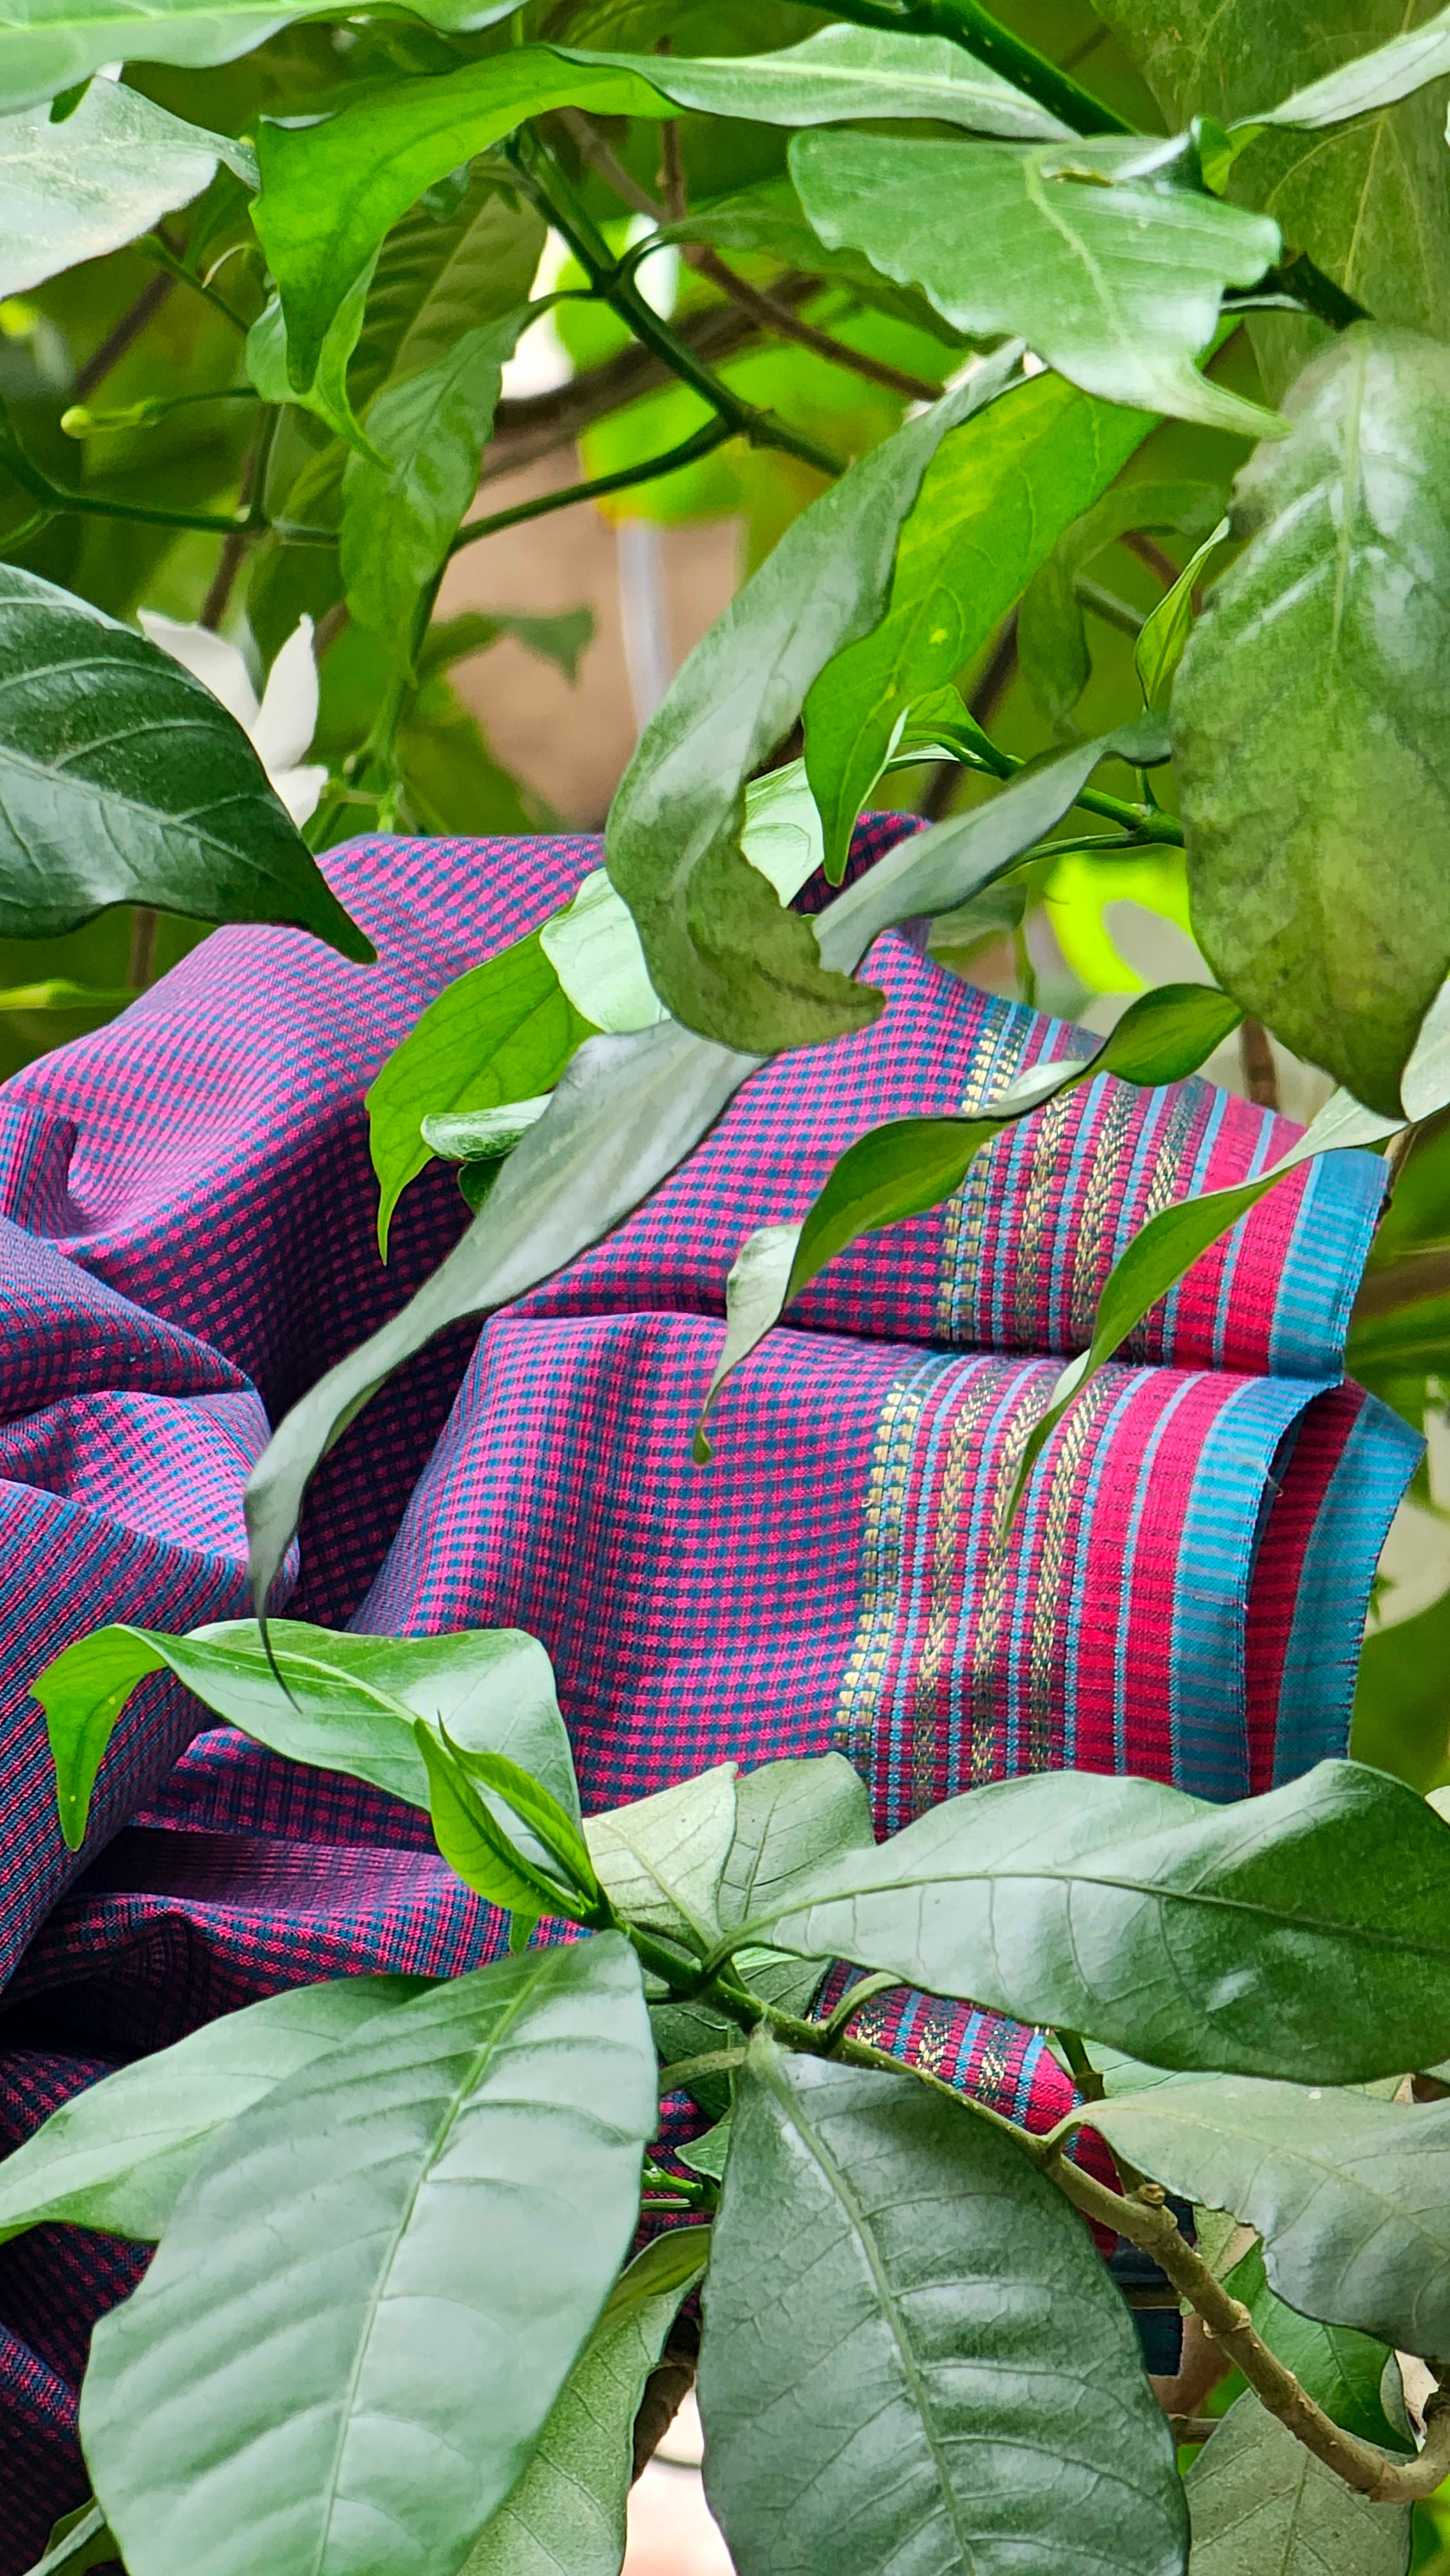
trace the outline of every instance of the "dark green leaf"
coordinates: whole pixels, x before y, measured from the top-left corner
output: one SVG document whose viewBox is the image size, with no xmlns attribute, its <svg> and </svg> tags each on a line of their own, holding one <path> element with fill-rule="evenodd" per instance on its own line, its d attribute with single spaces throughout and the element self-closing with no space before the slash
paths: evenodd
<svg viewBox="0 0 1450 2576">
<path fill-rule="evenodd" d="M 107 2566 L 118 2559 L 117 2545 L 99 2508 L 92 2503 L 63 2518 L 53 2527 L 45 2554 L 30 2572 L 30 2576 L 86 2576 L 86 2571 Z"/>
<path fill-rule="evenodd" d="M 794 1883 L 845 1849 L 870 1847 L 874 1840 L 869 1795 L 861 1776 L 843 1755 L 832 1753 L 811 1759 L 783 1760 L 765 1765 L 736 1779 L 734 1832 L 716 1894 L 716 1912 L 722 1928 L 736 1925 L 786 1899 Z"/>
<path fill-rule="evenodd" d="M 1022 597 L 1017 627 L 1019 663 L 1035 700 L 1050 723 L 1059 726 L 1072 711 L 1087 684 L 1091 668 L 1082 606 L 1075 587 L 1077 579 L 1109 544 L 1131 530 L 1175 527 L 1199 507 L 1209 487 L 1201 483 L 1144 481 L 1119 482 L 1069 527 L 1032 579 Z"/>
<path fill-rule="evenodd" d="M 549 2417 L 531 2464 L 472 2552 L 459 2576 L 618 2576 L 624 2555 L 634 2422 L 648 2375 L 656 2364 L 683 2298 L 703 2273 L 711 2236 L 707 2227 L 677 2228 L 657 2238 L 634 2259 L 615 2286 Z"/>
<path fill-rule="evenodd" d="M 463 1882 L 501 1910 L 519 1914 L 532 1923 L 549 1913 L 579 1920 L 580 1910 L 571 1891 L 560 1888 L 544 1869 L 535 1867 L 498 1816 L 497 1805 L 486 1800 L 455 1753 L 425 1721 L 415 1723 L 415 1739 L 428 1776 L 430 1814 L 438 1850 Z"/>
<path fill-rule="evenodd" d="M 1128 2316 L 1079 2221 L 1009 2138 L 911 2081 L 783 2054 L 758 2036 L 742 2074 L 707 2286 L 700 2374 L 707 2494 L 743 2576 L 879 2576 L 908 2564 L 997 2575 L 1055 2565 L 1114 2576 L 1182 2576 L 1187 2533 L 1169 2432 L 1146 2386 Z"/>
<path fill-rule="evenodd" d="M 1019 353 L 1009 349 L 976 367 L 965 385 L 862 458 L 800 516 L 691 655 L 643 735 L 610 809 L 607 846 L 610 877 L 636 917 L 654 987 L 678 1020 L 727 1042 L 761 1051 L 822 1040 L 871 1021 L 882 997 L 822 970 L 812 922 L 786 909 L 740 853 L 746 783 L 795 722 L 811 684 L 835 653 L 872 630 L 886 606 L 901 529 L 942 439 L 1012 381 Z"/>
<path fill-rule="evenodd" d="M 528 2466 L 555 2401 L 604 2303 L 635 2226 L 642 2149 L 655 2124 L 654 2062 L 636 1960 L 619 1935 L 522 1955 L 449 1981 L 355 2037 L 243 2115 L 185 2189 L 142 2288 L 97 2327 L 82 2399 L 82 2438 L 101 2501 L 130 2567 L 165 2576 L 344 2576 L 405 2563 L 413 2576 L 452 2576 Z"/>
<path fill-rule="evenodd" d="M 827 871 L 839 879 L 857 814 L 871 793 L 907 707 L 954 678 L 988 641 L 1058 537 L 1121 468 L 1151 429 L 1146 417 L 1089 399 L 1055 375 L 1045 374 L 1011 391 L 936 452 L 901 534 L 887 615 L 874 631 L 833 657 L 812 686 L 804 710 L 807 770 L 825 824 Z"/>
<path fill-rule="evenodd" d="M 215 2020 L 181 2041 L 130 2064 L 76 2095 L 0 2163 L 0 2242 L 38 2224 L 63 2221 L 147 2243 L 160 2237 L 185 2182 L 224 2127 L 278 2084 L 357 2032 L 360 2026 L 413 2000 L 427 1989 L 427 1981 L 404 1977 L 356 1978 L 290 1990 Z"/>
<path fill-rule="evenodd" d="M 1409 2565 L 1413 2519 L 1411 2507 L 1373 2504 L 1351 2490 L 1247 2391 L 1233 2405 L 1188 2472 L 1186 2486 L 1191 2524 L 1193 2576 L 1403 2576 Z"/>
<path fill-rule="evenodd" d="M 93 83 L 73 113 L 61 124 L 52 123 L 44 106 L 0 118 L 0 297 L 18 294 L 78 263 L 101 255 L 145 233 L 162 214 L 202 194 L 222 159 L 255 182 L 255 163 L 248 148 L 174 117 L 135 90 L 104 79 Z"/>
<path fill-rule="evenodd" d="M 650 2004 L 650 2017 L 661 2069 L 709 2054 L 738 2050 L 742 2043 L 740 2027 L 715 2008 L 697 2002 L 673 1999 Z M 736 1954 L 735 1966 L 748 1991 L 782 2011 L 805 2017 L 828 1966 L 826 1960 L 804 1961 L 787 1953 L 749 1948 Z M 683 2088 L 716 2125 L 731 2111 L 731 2085 L 728 2071 L 709 2071 L 688 2078 Z"/>
<path fill-rule="evenodd" d="M 1020 334 L 1049 364 L 1085 390 L 1106 400 L 1250 435 L 1273 432 L 1274 416 L 1203 376 L 1193 362 L 1212 338 L 1224 289 L 1254 283 L 1279 255 L 1278 225 L 1182 185 L 1183 145 L 1123 136 L 1032 146 L 857 134 L 801 136 L 791 147 L 791 171 L 807 216 L 829 248 L 857 248 L 894 281 L 919 286 L 948 321 L 968 335 Z M 983 261 L 982 241 L 1010 242 L 1010 253 Z"/>
<path fill-rule="evenodd" d="M 577 1818 L 578 1798 L 567 1734 L 558 1710 L 549 1658 L 537 1640 L 519 1629 L 468 1631 L 433 1637 L 384 1639 L 278 1619 L 268 1629 L 280 1685 L 253 1621 L 221 1622 L 180 1637 L 118 1624 L 98 1629 L 65 1649 L 31 1685 L 47 1714 L 62 1826 L 72 1849 L 83 1841 L 91 1789 L 110 1735 L 133 1690 L 144 1677 L 168 1668 L 216 1714 L 289 1759 L 349 1774 L 426 1810 L 429 1786 L 412 1732 L 418 1716 L 443 1724 L 465 1746 L 513 1754 Z"/>
<path fill-rule="evenodd" d="M 166 653 L 85 602 L 10 564 L 0 567 L 0 936 L 49 937 L 78 926 L 112 903 L 131 900 L 204 921 L 274 921 L 304 928 L 356 961 L 371 962 L 373 949 L 332 895 L 240 727 L 213 695 Z"/>
<path fill-rule="evenodd" d="M 727 1330 L 704 1400 L 695 1437 L 695 1460 L 705 1464 L 711 1453 L 702 1426 L 727 1379 L 776 1323 L 785 1308 L 836 1255 L 861 1236 L 931 1208 L 959 1190 L 976 1155 L 1016 1122 L 1084 1081 L 1110 1073 L 1135 1084 L 1158 1085 L 1181 1079 L 1203 1062 L 1243 1016 L 1237 1004 L 1209 986 L 1165 986 L 1136 999 L 1093 1057 L 1039 1066 L 979 1116 L 911 1119 L 891 1122 L 860 1137 L 838 1160 L 801 1224 L 764 1227 L 747 1239 L 727 1282 Z"/>
<path fill-rule="evenodd" d="M 367 1095 L 372 1162 L 380 1186 L 379 1243 L 385 1255 L 391 1215 L 403 1190 L 427 1166 L 432 1151 L 420 1132 L 424 1116 L 495 1109 L 552 1090 L 590 1026 L 569 1000 L 536 932 L 448 984 L 385 1063 Z"/>
<path fill-rule="evenodd" d="M 1389 2347 L 1353 2330 L 1327 2325 L 1301 2315 L 1276 2296 L 1268 2284 L 1261 2247 L 1255 2245 L 1224 2276 L 1224 2288 L 1247 2307 L 1255 2330 L 1303 2387 L 1343 2430 L 1401 2455 L 1413 2449 L 1412 2439 L 1388 2420 L 1381 2394 L 1386 2368 L 1394 2362 Z"/>
<path fill-rule="evenodd" d="M 1399 1076 L 1450 959 L 1450 902 L 1441 861 L 1450 812 L 1450 776 L 1441 717 L 1450 670 L 1450 521 L 1445 500 L 1450 356 L 1437 342 L 1357 325 L 1319 358 L 1292 392 L 1293 438 L 1253 458 L 1234 488 L 1233 531 L 1251 542 L 1215 589 L 1178 672 L 1173 714 L 1196 935 L 1223 983 L 1298 1053 L 1328 1068 L 1369 1106 L 1389 1116 L 1399 1109 Z M 1382 820 L 1394 816 L 1395 864 L 1385 866 Z"/>
<path fill-rule="evenodd" d="M 720 1887 L 736 1828 L 735 1765 L 721 1764 L 663 1791 L 587 1819 L 585 1831 L 591 1859 L 615 1907 L 633 1922 L 678 1937 L 691 1937 L 707 1949 L 720 1930 Z"/>
<path fill-rule="evenodd" d="M 1351 1747 L 1355 1758 L 1395 1774 L 1422 1791 L 1440 1783 L 1450 1764 L 1450 1594 L 1449 1590 L 1421 1612 L 1394 1625 L 1371 1628 L 1365 1639 L 1355 1694 Z"/>
<path fill-rule="evenodd" d="M 420 679 L 486 650 L 497 641 L 511 639 L 556 666 L 571 683 L 578 680 L 580 658 L 595 634 L 594 612 L 583 606 L 551 615 L 536 616 L 513 613 L 489 614 L 470 610 L 431 625 L 417 657 Z"/>
<path fill-rule="evenodd" d="M 382 391 L 434 367 L 467 331 L 504 316 L 528 302 L 545 237 L 545 224 L 531 204 L 516 194 L 501 195 L 495 175 L 483 166 L 471 173 L 453 209 L 445 217 L 414 204 L 384 240 L 368 296 L 361 334 L 349 369 L 349 386 L 362 413 Z"/>
<path fill-rule="evenodd" d="M 822 1872 L 811 1900 L 757 1930 L 781 1947 L 852 1960 L 939 1993 L 1103 2040 L 1155 2065 L 1348 2083 L 1427 2062 L 1450 2027 L 1450 1833 L 1433 1810 L 1400 1782 L 1353 1764 L 1325 1761 L 1302 1778 L 1260 1797 L 1218 1807 L 1148 1781 L 1066 1773 L 999 1782 L 945 1802 L 869 1853 L 853 1854 Z"/>
</svg>

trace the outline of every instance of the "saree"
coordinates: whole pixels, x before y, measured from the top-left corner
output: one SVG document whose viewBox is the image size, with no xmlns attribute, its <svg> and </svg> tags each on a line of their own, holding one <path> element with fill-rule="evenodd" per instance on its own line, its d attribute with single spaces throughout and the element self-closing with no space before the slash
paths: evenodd
<svg viewBox="0 0 1450 2576">
<path fill-rule="evenodd" d="M 800 1217 L 841 1149 L 883 1119 L 975 1108 L 1033 1065 L 1082 1051 L 1069 1027 L 964 985 L 893 931 L 867 961 L 887 1006 L 868 1031 L 764 1066 L 693 1155 L 616 1232 L 505 1313 L 445 1333 L 378 1394 L 314 1478 L 280 1609 L 325 1625 L 396 1634 L 511 1624 L 539 1635 L 552 1657 L 587 1812 L 643 1795 L 711 1764 L 842 1750 L 868 1781 L 879 1833 L 976 1784 L 1047 1766 L 1143 1773 L 1212 1799 L 1249 1795 L 1343 1749 L 1371 1573 L 1419 1441 L 1342 1374 L 1343 1333 L 1383 1188 L 1375 1157 L 1341 1152 L 1299 1168 L 1203 1258 L 1093 1383 L 1043 1452 L 1004 1552 L 992 1548 L 994 1505 L 1123 1245 L 1161 1207 L 1263 1171 L 1296 1131 L 1198 1078 L 1149 1092 L 1099 1077 L 1004 1134 L 944 1206 L 856 1242 L 815 1279 L 721 1398 L 708 1470 L 691 1463 L 690 1431 L 720 1341 L 726 1270 L 754 1226 Z M 0 1861 L 0 2153 L 104 2072 L 285 1986 L 371 1971 L 450 1976 L 497 1954 L 503 1919 L 452 1877 L 420 1813 L 354 1781 L 291 1764 L 222 1726 L 168 1675 L 136 1691 L 103 1762 L 83 1852 L 64 1847 L 35 1675 L 65 1645 L 108 1619 L 174 1630 L 248 1613 L 242 1491 L 271 1421 L 410 1296 L 468 1221 L 453 1175 L 436 1163 L 406 1192 L 381 1261 L 362 1095 L 382 1062 L 445 983 L 539 925 L 602 859 L 592 839 L 354 843 L 326 854 L 328 880 L 379 951 L 365 969 L 286 929 L 221 930 L 108 1027 L 32 1065 L 0 1091 Z M 146 2249 L 50 2226 L 0 2246 L 0 2576 L 21 2576 L 87 2484 L 75 2436 L 77 2391 L 93 2321 L 141 2277 Z M 898 1990 L 864 2006 L 860 2031 L 1038 2127 L 1061 2115 L 1072 2089 L 1039 2035 L 972 2008 Z M 856 871 L 916 826 L 876 816 L 857 831 Z"/>
</svg>

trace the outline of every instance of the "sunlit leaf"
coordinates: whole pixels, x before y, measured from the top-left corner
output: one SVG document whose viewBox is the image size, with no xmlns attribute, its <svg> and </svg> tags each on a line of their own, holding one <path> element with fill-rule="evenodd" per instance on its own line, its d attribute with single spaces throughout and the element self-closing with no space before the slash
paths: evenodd
<svg viewBox="0 0 1450 2576">
<path fill-rule="evenodd" d="M 133 89 L 105 80 L 93 83 L 71 116 L 55 125 L 43 106 L 0 118 L 0 297 L 18 294 L 82 261 L 94 259 L 148 231 L 160 215 L 201 195 L 221 161 L 255 185 L 256 163 L 248 147 L 174 117 Z"/>
</svg>

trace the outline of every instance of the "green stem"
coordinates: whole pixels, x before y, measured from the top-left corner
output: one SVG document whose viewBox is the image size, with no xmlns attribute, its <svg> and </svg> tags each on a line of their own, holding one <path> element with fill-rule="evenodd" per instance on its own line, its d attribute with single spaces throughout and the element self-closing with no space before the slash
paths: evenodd
<svg viewBox="0 0 1450 2576">
<path fill-rule="evenodd" d="M 673 449 L 657 457 L 553 492 L 463 525 L 450 543 L 450 557 L 469 545 L 501 531 L 568 507 L 642 484 L 700 460 L 737 434 L 728 422 L 717 418 Z"/>
<path fill-rule="evenodd" d="M 52 514 L 71 513 L 132 521 L 225 536 L 232 534 L 238 525 L 236 518 L 212 513 L 190 512 L 76 492 L 55 485 L 21 448 L 7 424 L 0 431 L 0 468 Z"/>
<path fill-rule="evenodd" d="M 942 36 L 960 44 L 1079 134 L 1124 133 L 1135 130 L 1118 115 L 1024 40 L 1016 37 L 975 0 L 840 0 L 839 15 L 860 23 L 889 30 Z"/>
<path fill-rule="evenodd" d="M 250 326 L 231 304 L 213 288 L 199 279 L 159 233 L 154 232 L 143 237 L 138 246 L 180 282 L 185 284 L 216 309 L 245 337 Z"/>
<path fill-rule="evenodd" d="M 1135 639 L 1140 635 L 1146 620 L 1143 614 L 1121 599 L 1117 594 L 1086 577 L 1078 576 L 1073 585 L 1075 594 L 1082 606 L 1119 631 Z"/>
<path fill-rule="evenodd" d="M 1093 2064 L 1078 2032 L 1058 2028 L 1054 2033 L 1081 2097 L 1092 2102 L 1100 2102 L 1105 2098 L 1102 2076 Z"/>
<path fill-rule="evenodd" d="M 1181 823 L 1160 808 L 1118 798 L 1085 785 L 1078 793 L 1074 805 L 1118 824 L 1141 841 L 1177 847 L 1185 845 Z M 1027 766 L 1027 759 L 1011 754 L 984 739 L 973 765 L 987 770 L 1005 782 Z"/>
</svg>

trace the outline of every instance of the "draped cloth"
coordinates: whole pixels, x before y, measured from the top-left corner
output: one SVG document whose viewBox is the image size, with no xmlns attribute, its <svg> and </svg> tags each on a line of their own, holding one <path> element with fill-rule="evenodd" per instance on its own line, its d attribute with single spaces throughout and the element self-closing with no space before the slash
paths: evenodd
<svg viewBox="0 0 1450 2576">
<path fill-rule="evenodd" d="M 1026 1120 L 979 1159 L 947 1205 L 851 1246 L 811 1285 L 719 1403 L 711 1468 L 691 1464 L 690 1427 L 719 1342 L 726 1269 L 754 1225 L 799 1217 L 841 1148 L 882 1119 L 973 1108 L 1033 1064 L 1081 1050 L 1064 1025 L 964 986 L 892 933 L 868 961 L 887 1008 L 866 1033 L 778 1059 L 751 1079 L 699 1151 L 605 1242 L 486 1327 L 456 1326 L 384 1389 L 325 1463 L 308 1498 L 289 1614 L 385 1634 L 511 1623 L 537 1633 L 553 1657 L 587 1811 L 633 1798 L 712 1763 L 844 1750 L 869 1782 L 879 1832 L 972 1785 L 1044 1766 L 1142 1772 L 1216 1799 L 1247 1795 L 1343 1748 L 1371 1569 L 1418 1443 L 1340 1373 L 1343 1332 L 1383 1185 L 1372 1156 L 1328 1156 L 1277 1187 L 1163 1304 L 1053 1437 L 1003 1555 L 989 1546 L 994 1504 L 1066 1353 L 1085 1346 L 1098 1289 L 1131 1233 L 1168 1202 L 1261 1171 L 1295 1131 L 1198 1079 L 1148 1093 L 1102 1078 Z M 592 840 L 357 843 L 326 855 L 327 876 L 380 953 L 366 970 L 285 929 L 220 931 L 113 1024 L 27 1069 L 0 1092 L 0 2153 L 104 2071 L 285 1985 L 367 1971 L 460 1972 L 500 1947 L 500 1918 L 453 1880 L 413 1809 L 249 1745 L 164 1675 L 136 1692 L 105 1759 L 83 1854 L 64 1850 L 33 1676 L 63 1645 L 109 1618 L 175 1630 L 248 1612 L 241 1492 L 271 1420 L 410 1295 L 467 1221 L 452 1174 L 436 1164 L 404 1197 L 382 1265 L 362 1095 L 382 1061 L 445 982 L 539 924 L 601 859 Z M 74 2433 L 77 2387 L 93 2318 L 138 2279 L 145 2251 L 84 2232 L 45 2227 L 0 2248 L 0 2576 L 19 2576 L 86 2485 Z M 1060 2115 L 1071 2092 L 1041 2039 L 995 2016 L 900 1993 L 868 2004 L 861 2027 L 1035 2126 Z M 857 869 L 913 826 L 878 816 L 857 834 Z"/>
</svg>

